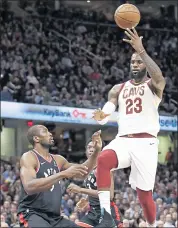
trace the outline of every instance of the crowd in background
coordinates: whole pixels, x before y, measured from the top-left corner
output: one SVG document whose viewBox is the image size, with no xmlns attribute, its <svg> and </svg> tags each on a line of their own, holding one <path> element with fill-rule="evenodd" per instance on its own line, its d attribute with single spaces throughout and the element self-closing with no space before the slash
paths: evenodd
<svg viewBox="0 0 178 228">
<path fill-rule="evenodd" d="M 0 29 L 1 34 L 1 100 L 41 104 L 72 106 L 73 107 L 95 108 L 102 107 L 106 101 L 109 89 L 114 85 L 130 79 L 130 59 L 133 52 L 132 47 L 122 41 L 124 35 L 123 31 L 116 27 L 98 25 L 98 23 L 93 24 L 81 23 L 77 22 L 77 18 L 81 21 L 94 20 L 95 16 L 90 11 L 83 13 L 66 8 L 61 8 L 60 10 L 51 13 L 54 17 L 45 17 L 29 16 L 25 18 L 18 18 L 11 13 L 7 13 L 1 16 L 0 20 L 2 25 Z M 178 111 L 178 107 L 176 99 L 178 82 L 177 77 L 178 72 L 177 39 L 177 32 L 175 23 L 172 19 L 162 20 L 162 23 L 157 23 L 153 24 L 151 19 L 146 18 L 141 24 L 141 29 L 137 32 L 144 37 L 143 42 L 146 49 L 151 56 L 160 66 L 167 83 L 162 102 L 160 106 L 160 113 L 167 115 L 176 115 Z M 168 27 L 164 31 L 148 29 L 156 25 L 161 28 L 162 24 Z M 74 20 L 61 19 L 67 16 Z M 63 35 L 66 38 L 62 38 L 59 34 Z"/>
<path fill-rule="evenodd" d="M 176 167 L 171 160 L 168 166 L 158 164 L 155 186 L 153 194 L 154 199 L 156 203 L 157 213 L 157 227 L 177 227 L 177 201 L 178 197 L 177 190 L 177 174 Z M 9 163 L 1 162 L 1 222 L 7 223 L 9 227 L 18 227 L 17 208 L 20 192 L 21 186 L 19 176 L 19 161 L 13 163 Z M 119 170 L 115 171 L 114 175 L 115 185 L 115 202 L 119 207 L 124 219 L 124 227 L 146 227 L 142 209 L 141 208 L 135 191 L 131 189 L 128 183 L 129 169 Z M 81 198 L 86 196 L 79 194 L 73 194 L 69 195 L 66 190 L 66 182 L 63 182 L 62 185 L 63 193 L 61 210 L 61 214 L 67 218 L 75 222 L 79 220 L 87 212 L 87 208 L 81 212 L 77 212 L 76 204 Z M 80 185 L 83 183 L 78 181 L 73 182 Z"/>
</svg>

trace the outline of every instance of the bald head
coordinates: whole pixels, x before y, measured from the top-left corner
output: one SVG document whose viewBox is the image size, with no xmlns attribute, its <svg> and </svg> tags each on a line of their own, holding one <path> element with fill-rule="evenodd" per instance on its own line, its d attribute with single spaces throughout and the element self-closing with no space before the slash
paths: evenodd
<svg viewBox="0 0 178 228">
<path fill-rule="evenodd" d="M 41 125 L 35 125 L 28 129 L 27 137 L 29 141 L 38 151 L 39 147 L 44 149 L 44 148 L 48 149 L 52 146 L 54 145 L 54 140 L 51 133 L 48 130 L 45 126 Z"/>
<path fill-rule="evenodd" d="M 31 127 L 30 127 L 27 133 L 27 137 L 29 142 L 33 145 L 34 145 L 34 137 L 36 136 L 40 137 L 41 130 L 46 129 L 46 127 L 42 125 L 35 125 Z"/>
</svg>

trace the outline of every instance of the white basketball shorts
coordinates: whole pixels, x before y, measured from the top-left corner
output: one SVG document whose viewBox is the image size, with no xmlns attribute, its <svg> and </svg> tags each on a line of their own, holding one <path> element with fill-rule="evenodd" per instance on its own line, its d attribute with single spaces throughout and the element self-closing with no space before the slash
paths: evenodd
<svg viewBox="0 0 178 228">
<path fill-rule="evenodd" d="M 108 145 L 103 148 L 103 151 L 107 149 L 110 149 L 115 151 L 117 155 L 118 161 L 118 165 L 117 169 L 119 169 L 126 168 L 131 166 L 131 171 L 129 179 L 129 183 L 133 189 L 139 188 L 139 189 L 147 191 L 152 190 L 153 190 L 155 181 L 155 177 L 157 168 L 158 156 L 158 139 L 156 138 L 131 138 L 115 136 L 117 137 L 108 144 Z"/>
</svg>

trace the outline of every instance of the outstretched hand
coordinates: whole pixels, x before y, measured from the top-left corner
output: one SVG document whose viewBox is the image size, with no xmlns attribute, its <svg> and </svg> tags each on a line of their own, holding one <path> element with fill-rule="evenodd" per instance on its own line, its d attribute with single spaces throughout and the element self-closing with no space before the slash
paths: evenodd
<svg viewBox="0 0 178 228">
<path fill-rule="evenodd" d="M 92 135 L 92 141 L 94 145 L 94 147 L 97 152 L 100 151 L 101 151 L 102 147 L 101 131 L 101 130 L 100 130 L 96 132 Z"/>
<path fill-rule="evenodd" d="M 93 117 L 91 117 L 97 121 L 101 121 L 107 117 L 108 116 L 110 116 L 110 114 L 105 114 L 100 108 L 96 110 L 93 112 Z"/>
<path fill-rule="evenodd" d="M 141 35 L 140 38 L 135 28 L 132 28 L 132 30 L 130 29 L 126 29 L 125 33 L 130 40 L 128 39 L 123 39 L 124 42 L 131 44 L 131 45 L 135 50 L 139 54 L 143 52 L 144 52 L 144 48 L 142 42 L 143 37 Z"/>
</svg>

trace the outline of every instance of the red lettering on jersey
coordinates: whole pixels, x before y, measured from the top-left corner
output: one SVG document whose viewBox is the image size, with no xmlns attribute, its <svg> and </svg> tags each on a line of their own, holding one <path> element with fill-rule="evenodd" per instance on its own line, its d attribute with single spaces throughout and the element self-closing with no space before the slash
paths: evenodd
<svg viewBox="0 0 178 228">
<path fill-rule="evenodd" d="M 134 94 L 137 95 L 139 90 L 139 87 L 134 87 Z"/>
<path fill-rule="evenodd" d="M 142 96 L 144 95 L 145 86 L 142 86 L 138 87 L 133 87 L 129 89 L 124 89 L 123 94 L 123 99 L 124 99 L 135 96 L 139 95 Z"/>
<path fill-rule="evenodd" d="M 134 88 L 131 88 L 129 93 L 129 97 L 134 96 L 134 91 L 135 93 Z"/>
<path fill-rule="evenodd" d="M 124 89 L 123 94 L 123 99 L 126 99 L 128 96 L 128 89 Z"/>
<path fill-rule="evenodd" d="M 134 100 L 130 99 L 127 99 L 126 102 L 126 114 L 129 115 L 127 114 L 140 113 L 142 110 L 142 101 L 140 97 L 136 97 Z"/>
<path fill-rule="evenodd" d="M 142 87 L 138 87 L 140 88 L 139 95 L 142 96 L 144 95 L 145 86 L 140 86 Z"/>
</svg>

